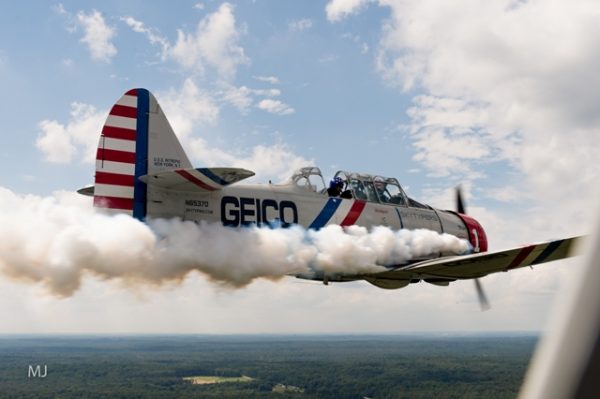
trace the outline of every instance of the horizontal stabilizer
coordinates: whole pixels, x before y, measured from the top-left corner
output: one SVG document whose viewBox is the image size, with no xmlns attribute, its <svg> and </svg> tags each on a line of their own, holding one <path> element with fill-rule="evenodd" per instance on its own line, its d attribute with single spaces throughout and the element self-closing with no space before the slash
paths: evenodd
<svg viewBox="0 0 600 399">
<path fill-rule="evenodd" d="M 180 169 L 141 176 L 140 180 L 148 184 L 168 189 L 179 191 L 214 191 L 252 176 L 256 173 L 245 169 L 237 168 L 190 168 L 188 169 Z"/>
<path fill-rule="evenodd" d="M 92 185 L 89 186 L 87 186 L 76 191 L 80 194 L 82 195 L 94 197 L 94 186 Z"/>
</svg>

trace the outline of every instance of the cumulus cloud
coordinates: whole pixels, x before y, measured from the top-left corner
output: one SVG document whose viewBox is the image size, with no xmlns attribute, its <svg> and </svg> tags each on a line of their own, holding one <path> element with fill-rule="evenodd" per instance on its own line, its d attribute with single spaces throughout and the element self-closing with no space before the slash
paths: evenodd
<svg viewBox="0 0 600 399">
<path fill-rule="evenodd" d="M 255 101 L 256 97 L 278 97 L 282 92 L 278 89 L 252 89 L 246 86 L 237 87 L 229 84 L 222 84 L 220 89 L 217 93 L 223 101 L 234 106 L 243 114 L 247 114 Z"/>
<path fill-rule="evenodd" d="M 251 170 L 257 174 L 251 180 L 262 182 L 269 180 L 280 182 L 287 180 L 293 172 L 301 167 L 314 165 L 314 160 L 304 158 L 303 156 L 296 154 L 288 144 L 281 142 L 270 145 L 256 145 L 250 149 L 234 151 L 221 149 L 210 145 L 202 138 L 196 138 L 190 142 L 189 146 L 192 156 L 199 160 L 206 165 L 230 166 L 244 168 Z"/>
<path fill-rule="evenodd" d="M 480 169 L 495 162 L 510 166 L 522 176 L 517 182 L 526 197 L 537 198 L 547 209 L 582 209 L 591 207 L 590 199 L 598 196 L 600 166 L 597 162 L 600 144 L 595 138 L 600 135 L 599 114 L 591 110 L 600 108 L 600 91 L 592 89 L 598 86 L 600 31 L 598 2 L 582 0 L 568 6 L 558 0 L 523 2 L 517 6 L 507 1 L 478 2 L 467 0 L 433 5 L 427 2 L 380 0 L 379 5 L 390 10 L 390 16 L 383 22 L 379 45 L 376 51 L 376 68 L 385 81 L 407 93 L 416 93 L 408 113 L 411 122 L 400 129 L 411 139 L 417 160 L 433 175 L 469 179 L 486 176 Z M 331 1 L 326 8 L 329 21 L 336 21 L 362 9 L 367 1 Z"/>
<path fill-rule="evenodd" d="M 78 102 L 71 103 L 70 117 L 66 125 L 55 120 L 43 120 L 37 125 L 40 131 L 36 142 L 36 146 L 43 154 L 46 160 L 53 163 L 70 163 L 79 152 L 83 152 L 82 161 L 87 162 L 93 162 L 94 160 L 100 134 L 102 127 L 107 115 L 107 110 L 97 110 L 94 106 Z"/>
<path fill-rule="evenodd" d="M 406 90 L 417 88 L 425 90 L 427 96 L 415 99 L 415 106 L 409 111 L 415 131 L 435 127 L 444 132 L 444 140 L 453 140 L 456 130 L 471 133 L 480 143 L 530 176 L 533 184 L 545 184 L 548 188 L 579 166 L 587 177 L 599 147 L 591 138 L 597 135 L 598 114 L 589 111 L 600 104 L 600 95 L 589 86 L 598 79 L 595 72 L 600 65 L 600 58 L 595 50 L 600 43 L 600 30 L 597 18 L 590 18 L 590 9 L 599 9 L 598 3 L 582 1 L 568 8 L 558 1 L 525 3 L 515 8 L 502 1 L 480 3 L 467 1 L 432 6 L 417 2 L 391 2 L 380 2 L 391 9 L 391 17 L 385 24 L 377 59 L 379 70 L 387 80 Z M 486 157 L 490 152 L 474 151 L 475 158 Z"/>
<path fill-rule="evenodd" d="M 166 52 L 166 56 L 174 60 L 183 66 L 200 72 L 204 70 L 206 65 L 213 67 L 222 78 L 229 79 L 234 76 L 238 65 L 247 64 L 249 60 L 243 49 L 238 43 L 242 31 L 237 27 L 232 5 L 228 3 L 223 3 L 216 12 L 208 15 L 198 23 L 196 32 L 189 33 L 179 30 L 176 43 Z"/>
<path fill-rule="evenodd" d="M 209 166 L 229 166 L 246 168 L 252 170 L 256 173 L 253 180 L 263 182 L 270 179 L 281 181 L 289 177 L 293 171 L 301 167 L 313 165 L 314 161 L 296 154 L 290 146 L 282 142 L 277 142 L 273 144 L 261 144 L 245 149 L 237 149 L 233 148 L 223 149 L 216 146 L 205 138 L 218 121 L 220 110 L 216 99 L 210 94 L 201 90 L 192 79 L 187 79 L 180 90 L 172 89 L 165 93 L 157 93 L 156 96 L 173 128 L 181 142 L 183 147 L 194 162 Z M 227 101 L 243 109 L 254 101 L 254 96 L 279 96 L 279 91 L 275 89 L 251 89 L 244 86 L 238 88 L 225 84 L 222 91 L 217 94 L 223 101 Z"/>
<path fill-rule="evenodd" d="M 234 79 L 238 65 L 248 64 L 250 61 L 244 50 L 238 43 L 244 29 L 236 25 L 234 7 L 228 3 L 223 3 L 215 12 L 207 15 L 199 21 L 195 32 L 186 33 L 181 29 L 177 31 L 177 40 L 172 43 L 152 29 L 145 26 L 144 23 L 130 16 L 120 18 L 134 31 L 146 35 L 150 43 L 161 45 L 161 59 L 174 61 L 186 69 L 203 74 L 207 67 L 211 67 L 221 79 L 228 80 Z"/>
<path fill-rule="evenodd" d="M 363 9 L 363 8 L 374 0 L 331 0 L 326 7 L 326 11 L 327 19 L 331 22 L 336 22 L 341 20 L 350 15 L 357 13 Z"/>
<path fill-rule="evenodd" d="M 211 94 L 203 90 L 195 84 L 193 80 L 189 78 L 185 80 L 180 89 L 171 88 L 166 93 L 157 93 L 156 96 L 175 132 L 182 141 L 186 141 L 190 135 L 198 125 L 203 126 L 214 126 L 218 120 L 220 109 Z"/>
<path fill-rule="evenodd" d="M 116 33 L 115 29 L 108 26 L 100 12 L 96 10 L 92 10 L 88 15 L 81 10 L 77 15 L 77 19 L 79 23 L 84 30 L 84 35 L 81 40 L 88 48 L 92 59 L 96 61 L 110 62 L 113 57 L 117 54 L 117 48 L 110 42 Z M 61 12 L 66 12 L 63 7 Z"/>
<path fill-rule="evenodd" d="M 268 99 L 264 99 L 258 103 L 257 107 L 267 112 L 279 115 L 289 115 L 295 113 L 295 109 L 286 104 L 278 100 Z"/>
</svg>

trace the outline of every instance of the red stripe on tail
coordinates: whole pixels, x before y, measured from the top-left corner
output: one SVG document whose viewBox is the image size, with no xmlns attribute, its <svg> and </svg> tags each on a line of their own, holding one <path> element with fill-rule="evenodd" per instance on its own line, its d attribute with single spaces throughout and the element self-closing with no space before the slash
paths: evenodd
<svg viewBox="0 0 600 399">
<path fill-rule="evenodd" d="M 356 200 L 352 206 L 348 214 L 344 219 L 341 224 L 341 226 L 346 226 L 353 225 L 357 220 L 361 214 L 366 204 L 366 202 L 358 200 Z"/>
<path fill-rule="evenodd" d="M 135 141 L 136 139 L 136 130 L 122 128 L 109 126 L 105 125 L 102 130 L 102 134 L 106 137 L 126 140 Z"/>
<path fill-rule="evenodd" d="M 132 152 L 128 152 L 108 149 L 98 148 L 96 158 L 97 160 L 119 162 L 123 163 L 136 164 L 136 153 Z"/>
<path fill-rule="evenodd" d="M 129 186 L 134 187 L 134 175 L 128 175 L 113 173 L 103 172 L 97 171 L 95 177 L 95 182 L 98 184 L 104 184 L 124 186 Z"/>
<path fill-rule="evenodd" d="M 137 118 L 137 108 L 126 106 L 115 104 L 112 108 L 110 112 L 110 115 L 125 117 L 132 118 Z"/>
</svg>

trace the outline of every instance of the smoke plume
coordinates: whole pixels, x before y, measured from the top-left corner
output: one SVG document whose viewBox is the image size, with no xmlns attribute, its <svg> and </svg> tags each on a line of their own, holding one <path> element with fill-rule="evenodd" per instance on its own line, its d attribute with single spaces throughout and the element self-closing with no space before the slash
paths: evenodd
<svg viewBox="0 0 600 399">
<path fill-rule="evenodd" d="M 183 280 L 190 272 L 198 271 L 219 284 L 235 288 L 245 286 L 257 278 L 277 279 L 287 275 L 321 273 L 348 275 L 384 271 L 386 265 L 399 264 L 414 258 L 440 253 L 464 253 L 470 248 L 468 243 L 453 236 L 426 230 L 406 230 L 394 231 L 386 227 L 377 227 L 370 230 L 355 225 L 347 228 L 328 226 L 318 231 L 306 230 L 298 226 L 286 229 L 250 228 L 234 229 L 217 224 L 197 224 L 189 221 L 157 219 L 143 223 L 126 215 L 108 216 L 94 212 L 89 199 L 72 193 L 55 193 L 52 197 L 20 196 L 0 186 L 0 270 L 5 275 L 22 281 L 42 284 L 53 294 L 66 297 L 77 291 L 86 275 L 94 275 L 107 280 L 114 279 L 133 285 L 145 284 L 156 285 Z"/>
</svg>

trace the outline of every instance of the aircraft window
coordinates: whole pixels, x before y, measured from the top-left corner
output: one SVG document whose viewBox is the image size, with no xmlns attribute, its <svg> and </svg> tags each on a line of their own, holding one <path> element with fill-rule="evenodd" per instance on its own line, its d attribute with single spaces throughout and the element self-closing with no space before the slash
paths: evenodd
<svg viewBox="0 0 600 399">
<path fill-rule="evenodd" d="M 389 192 L 388 191 L 387 184 L 382 180 L 375 180 L 374 183 L 375 190 L 380 202 L 383 203 L 391 203 L 391 196 Z"/>
<path fill-rule="evenodd" d="M 391 183 L 388 183 L 385 188 L 385 192 L 389 198 L 388 202 L 393 204 L 400 205 L 405 205 L 405 201 L 404 196 L 403 196 L 399 186 L 396 185 Z"/>
<path fill-rule="evenodd" d="M 361 200 L 368 200 L 368 198 L 367 193 L 363 184 L 360 180 L 355 179 L 351 179 L 350 182 L 350 189 L 351 189 L 353 193 L 355 198 Z"/>
<path fill-rule="evenodd" d="M 378 202 L 378 198 L 373 182 L 369 181 L 365 181 L 363 182 L 367 196 L 367 200 L 371 202 Z"/>
<path fill-rule="evenodd" d="M 321 192 L 325 192 L 326 189 L 322 176 L 318 175 L 312 175 L 308 176 L 308 182 L 310 186 L 312 191 Z"/>
<path fill-rule="evenodd" d="M 427 206 L 416 201 L 411 198 L 408 198 L 409 204 L 412 207 L 425 209 L 429 209 L 431 208 Z"/>
<path fill-rule="evenodd" d="M 315 191 L 315 187 L 311 185 L 310 181 L 307 177 L 301 176 L 303 177 L 299 177 L 296 181 L 297 186 L 304 188 L 311 191 Z"/>
<path fill-rule="evenodd" d="M 315 167 L 304 167 L 297 170 L 293 175 L 291 179 L 298 186 L 310 191 L 322 193 L 325 192 L 325 184 L 321 173 L 319 169 Z"/>
</svg>

